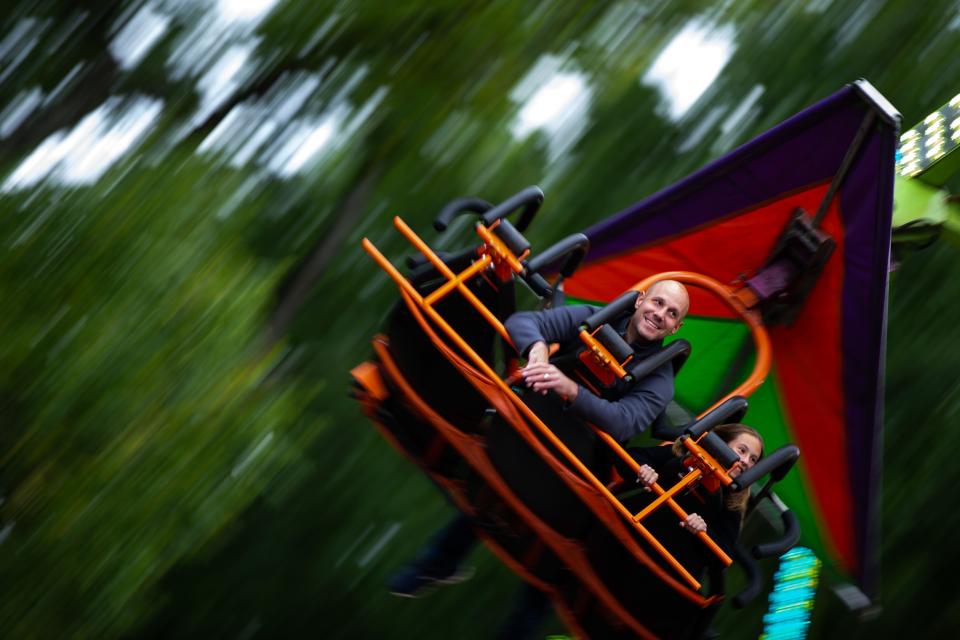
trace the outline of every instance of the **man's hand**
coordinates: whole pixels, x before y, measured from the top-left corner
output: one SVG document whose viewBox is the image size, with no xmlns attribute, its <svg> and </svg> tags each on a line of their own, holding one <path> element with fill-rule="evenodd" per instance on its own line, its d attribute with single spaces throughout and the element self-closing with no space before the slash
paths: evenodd
<svg viewBox="0 0 960 640">
<path fill-rule="evenodd" d="M 527 387 L 544 395 L 549 391 L 553 391 L 567 401 L 571 401 L 577 396 L 579 385 L 566 376 L 555 366 L 546 362 L 534 361 L 534 349 L 536 345 L 530 349 L 530 359 L 526 367 L 521 370 L 521 374 Z"/>
<path fill-rule="evenodd" d="M 544 341 L 538 341 L 529 348 L 527 354 L 527 365 L 534 364 L 546 364 L 549 360 L 549 347 Z"/>
</svg>

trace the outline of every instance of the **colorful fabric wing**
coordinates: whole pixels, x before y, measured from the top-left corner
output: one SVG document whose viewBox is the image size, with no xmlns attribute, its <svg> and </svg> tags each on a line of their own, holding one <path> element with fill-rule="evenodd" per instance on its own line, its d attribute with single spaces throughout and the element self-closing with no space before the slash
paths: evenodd
<svg viewBox="0 0 960 640">
<path fill-rule="evenodd" d="M 801 447 L 799 470 L 777 485 L 777 492 L 800 518 L 804 543 L 815 550 L 832 573 L 855 583 L 871 598 L 877 586 L 878 516 L 886 309 L 894 174 L 899 115 L 867 82 L 860 81 L 807 109 L 680 182 L 586 230 L 592 246 L 586 262 L 566 285 L 568 295 L 587 301 L 607 302 L 646 276 L 668 270 L 698 271 L 728 284 L 753 275 L 762 266 L 795 208 L 815 214 L 831 187 L 835 188 L 820 227 L 834 238 L 837 245 L 792 324 L 769 327 L 775 360 L 769 378 L 753 396 L 746 421 L 762 430 L 769 451 L 790 440 Z M 734 385 L 750 363 L 741 361 L 748 330 L 709 294 L 692 289 L 691 314 L 679 335 L 694 344 L 693 356 L 678 378 L 678 401 L 694 411 L 700 411 Z"/>
</svg>

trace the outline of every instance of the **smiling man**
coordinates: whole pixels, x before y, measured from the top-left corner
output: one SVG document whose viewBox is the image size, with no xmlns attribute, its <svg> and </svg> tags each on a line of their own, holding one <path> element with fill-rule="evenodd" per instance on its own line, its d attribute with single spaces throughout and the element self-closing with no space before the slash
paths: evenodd
<svg viewBox="0 0 960 640">
<path fill-rule="evenodd" d="M 521 312 L 509 317 L 505 325 L 518 351 L 527 356 L 528 363 L 521 372 L 526 385 L 534 391 L 545 394 L 551 390 L 565 400 L 574 414 L 594 424 L 622 442 L 644 431 L 664 409 L 673 396 L 673 366 L 667 363 L 631 386 L 619 381 L 611 387 L 601 390 L 600 397 L 589 392 L 549 361 L 548 342 L 560 343 L 560 353 L 579 346 L 579 325 L 598 309 L 583 304 L 537 312 Z M 610 323 L 630 343 L 636 362 L 658 351 L 664 338 L 675 333 L 681 326 L 689 308 L 689 297 L 685 287 L 677 281 L 663 279 L 639 294 L 632 315 Z"/>
</svg>

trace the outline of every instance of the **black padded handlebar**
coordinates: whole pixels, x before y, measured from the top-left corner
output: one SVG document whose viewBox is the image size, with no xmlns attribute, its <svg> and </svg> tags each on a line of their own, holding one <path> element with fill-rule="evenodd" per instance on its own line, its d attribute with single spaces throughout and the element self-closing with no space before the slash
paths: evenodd
<svg viewBox="0 0 960 640">
<path fill-rule="evenodd" d="M 781 513 L 781 518 L 784 528 L 784 533 L 779 539 L 769 542 L 756 545 L 751 549 L 751 554 L 758 559 L 770 557 L 778 557 L 797 544 L 800 538 L 800 529 L 799 522 L 795 514 L 791 510 L 786 510 Z"/>
<path fill-rule="evenodd" d="M 733 396 L 701 418 L 693 422 L 684 429 L 684 433 L 691 437 L 696 438 L 717 426 L 730 422 L 739 422 L 748 409 L 748 401 L 741 396 Z"/>
<path fill-rule="evenodd" d="M 599 326 L 609 322 L 629 310 L 634 308 L 638 294 L 636 291 L 628 291 L 589 317 L 582 323 L 580 328 L 591 332 Z"/>
<path fill-rule="evenodd" d="M 546 267 L 567 256 L 558 273 L 564 277 L 570 277 L 576 270 L 589 249 L 589 240 L 583 233 L 575 233 L 561 240 L 529 260 L 526 266 L 529 272 L 539 272 Z"/>
<path fill-rule="evenodd" d="M 594 334 L 594 338 L 604 346 L 618 363 L 622 362 L 632 355 L 633 351 L 629 344 L 615 331 L 611 325 L 605 324 Z"/>
<path fill-rule="evenodd" d="M 518 256 L 522 254 L 530 248 L 530 244 L 520 231 L 504 218 L 499 225 L 492 232 L 503 241 L 513 254 Z"/>
<path fill-rule="evenodd" d="M 628 372 L 633 379 L 640 380 L 648 375 L 665 363 L 671 361 L 674 363 L 674 372 L 676 373 L 687 359 L 691 351 L 691 346 L 689 342 L 683 339 L 678 339 L 666 346 L 656 353 L 636 363 Z"/>
<path fill-rule="evenodd" d="M 516 229 L 521 232 L 527 228 L 542 204 L 544 197 L 542 190 L 535 186 L 530 186 L 483 213 L 482 220 L 486 226 L 492 225 L 495 221 L 505 217 L 523 206 L 523 211 L 516 225 Z"/>
<path fill-rule="evenodd" d="M 739 456 L 733 451 L 721 437 L 712 432 L 708 432 L 698 443 L 712 456 L 716 459 L 719 464 L 725 469 L 729 469 L 739 460 Z"/>
<path fill-rule="evenodd" d="M 754 600 L 763 591 L 764 581 L 763 576 L 757 563 L 752 557 L 743 550 L 740 544 L 737 544 L 731 554 L 734 560 L 740 565 L 744 572 L 747 582 L 746 586 L 732 599 L 732 606 L 737 609 L 741 609 L 747 604 Z"/>
<path fill-rule="evenodd" d="M 493 208 L 492 204 L 479 198 L 473 197 L 462 197 L 454 200 L 445 205 L 441 210 L 435 219 L 433 225 L 436 230 L 440 232 L 445 231 L 454 218 L 459 215 L 466 213 L 473 213 L 482 214 Z"/>
<path fill-rule="evenodd" d="M 796 445 L 788 444 L 779 448 L 771 454 L 756 464 L 752 468 L 736 477 L 731 485 L 732 490 L 741 490 L 748 487 L 762 477 L 770 473 L 772 478 L 779 480 L 788 472 L 800 455 L 799 449 Z"/>
<path fill-rule="evenodd" d="M 551 298 L 553 295 L 553 289 L 548 281 L 538 273 L 533 272 L 523 276 L 524 280 L 533 292 L 540 298 Z"/>
</svg>

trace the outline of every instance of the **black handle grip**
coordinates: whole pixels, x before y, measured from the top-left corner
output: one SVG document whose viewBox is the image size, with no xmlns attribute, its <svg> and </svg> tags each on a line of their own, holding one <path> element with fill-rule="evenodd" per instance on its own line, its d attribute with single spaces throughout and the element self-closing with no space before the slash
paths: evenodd
<svg viewBox="0 0 960 640">
<path fill-rule="evenodd" d="M 748 401 L 741 396 L 733 396 L 701 418 L 693 422 L 684 429 L 684 433 L 691 437 L 696 438 L 717 426 L 730 422 L 739 422 L 748 409 Z"/>
<path fill-rule="evenodd" d="M 779 557 L 796 545 L 800 538 L 800 529 L 799 522 L 795 514 L 789 510 L 781 511 L 781 517 L 784 527 L 784 534 L 778 539 L 770 542 L 758 544 L 751 549 L 752 556 L 758 559 L 770 557 Z"/>
<path fill-rule="evenodd" d="M 473 197 L 466 197 L 453 200 L 444 206 L 436 217 L 433 224 L 434 228 L 440 232 L 444 232 L 454 218 L 459 215 L 466 213 L 473 213 L 482 214 L 493 208 L 492 204 L 479 198 Z"/>
<path fill-rule="evenodd" d="M 516 225 L 516 229 L 521 232 L 527 228 L 542 204 L 544 197 L 543 191 L 534 185 L 523 190 L 485 212 L 482 217 L 482 221 L 486 226 L 490 226 L 497 220 L 509 215 L 522 206 L 523 211 Z"/>
<path fill-rule="evenodd" d="M 557 261 L 564 256 L 568 256 L 558 272 L 564 277 L 570 277 L 576 270 L 589 249 L 589 240 L 583 233 L 577 233 L 566 237 L 540 253 L 527 262 L 527 270 L 531 272 L 538 272 Z"/>
<path fill-rule="evenodd" d="M 518 257 L 530 248 L 530 244 L 524 236 L 509 221 L 504 219 L 492 232 L 499 237 L 513 254 Z"/>
<path fill-rule="evenodd" d="M 687 358 L 691 351 L 691 346 L 689 342 L 683 339 L 679 339 L 672 342 L 668 345 L 662 348 L 656 353 L 642 360 L 635 364 L 630 368 L 629 373 L 634 380 L 640 380 L 648 375 L 665 363 L 672 361 L 674 362 L 674 371 L 676 372 Z"/>
<path fill-rule="evenodd" d="M 718 435 L 712 432 L 708 432 L 698 443 L 725 469 L 729 469 L 739 460 L 739 456 Z"/>
<path fill-rule="evenodd" d="M 605 324 L 629 310 L 631 310 L 635 307 L 636 299 L 639 294 L 635 291 L 628 291 L 589 317 L 581 324 L 581 328 L 591 332 L 602 324 Z"/>
<path fill-rule="evenodd" d="M 594 336 L 595 339 L 607 349 L 611 356 L 619 363 L 624 361 L 633 354 L 633 350 L 630 346 L 609 324 L 604 324 Z"/>
<path fill-rule="evenodd" d="M 760 461 L 750 469 L 736 477 L 731 485 L 732 490 L 741 490 L 747 488 L 762 477 L 769 473 L 773 476 L 775 473 L 778 480 L 782 478 L 799 457 L 800 453 L 799 449 L 796 445 L 788 444 L 779 448 L 774 452 Z"/>
<path fill-rule="evenodd" d="M 732 606 L 737 609 L 741 609 L 747 604 L 754 600 L 763 590 L 764 583 L 763 576 L 757 563 L 750 555 L 743 551 L 739 544 L 734 549 L 732 555 L 733 558 L 743 570 L 747 581 L 746 585 L 732 600 Z"/>
<path fill-rule="evenodd" d="M 539 273 L 535 273 L 524 274 L 523 279 L 533 292 L 536 295 L 541 298 L 550 298 L 553 294 L 553 290 L 550 284 Z"/>
</svg>

